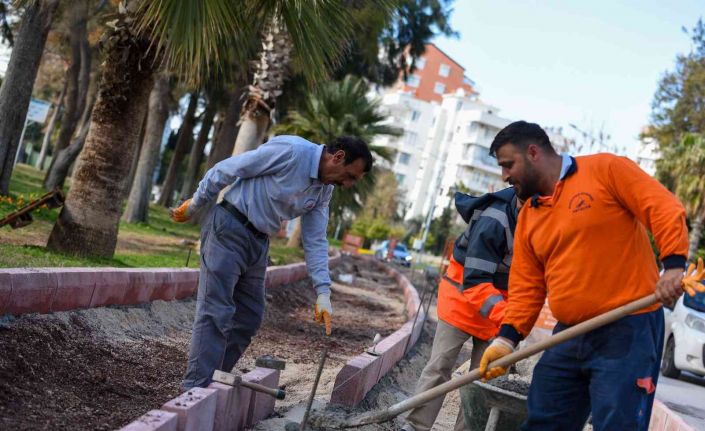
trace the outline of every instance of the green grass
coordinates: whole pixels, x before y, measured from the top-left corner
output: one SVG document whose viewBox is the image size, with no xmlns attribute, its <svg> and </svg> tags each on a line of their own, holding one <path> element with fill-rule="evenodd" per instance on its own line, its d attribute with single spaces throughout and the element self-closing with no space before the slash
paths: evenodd
<svg viewBox="0 0 705 431">
<path fill-rule="evenodd" d="M 167 209 L 157 205 L 150 205 L 148 223 L 131 224 L 120 221 L 119 238 L 128 243 L 128 247 L 118 247 L 112 259 L 105 259 L 78 257 L 50 251 L 38 245 L 16 245 L 17 242 L 36 242 L 37 237 L 46 238 L 59 213 L 59 209 L 40 209 L 33 211 L 34 225 L 10 232 L 9 226 L 0 228 L 0 267 L 51 267 L 84 266 L 88 267 L 103 266 L 126 267 L 184 267 L 188 258 L 188 267 L 195 268 L 199 267 L 199 257 L 197 252 L 193 251 L 189 259 L 189 247 L 181 243 L 183 240 L 196 241 L 200 238 L 200 227 L 190 223 L 179 224 L 171 222 Z M 11 179 L 9 199 L 0 197 L 0 218 L 44 194 L 42 184 L 44 173 L 28 165 L 18 164 Z M 303 261 L 303 250 L 286 247 L 284 240 L 273 238 L 270 249 L 270 256 L 275 265 Z M 14 244 L 10 242 L 10 237 L 14 237 Z M 25 236 L 28 241 L 21 241 Z"/>
</svg>

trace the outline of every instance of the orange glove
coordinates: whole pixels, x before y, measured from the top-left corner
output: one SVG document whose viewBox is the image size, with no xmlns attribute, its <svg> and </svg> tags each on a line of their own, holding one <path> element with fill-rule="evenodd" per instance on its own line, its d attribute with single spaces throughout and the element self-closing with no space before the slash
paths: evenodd
<svg viewBox="0 0 705 431">
<path fill-rule="evenodd" d="M 514 352 L 515 349 L 512 342 L 502 337 L 497 337 L 483 353 L 480 364 L 479 369 L 482 375 L 482 380 L 486 381 L 502 375 L 506 373 L 508 368 L 502 367 L 495 367 L 488 370 L 489 364 L 501 358 Z"/>
<path fill-rule="evenodd" d="M 331 327 L 332 321 L 331 317 L 332 313 L 332 307 L 330 301 L 330 293 L 322 293 L 318 295 L 317 300 L 315 307 L 315 321 L 324 324 L 325 328 L 325 332 L 327 336 L 331 335 Z"/>
<path fill-rule="evenodd" d="M 190 205 L 192 199 L 186 199 L 179 207 L 170 209 L 170 215 L 173 221 L 179 223 L 183 223 L 189 220 L 194 211 L 193 210 Z"/>
<path fill-rule="evenodd" d="M 695 296 L 696 293 L 701 293 L 705 292 L 705 286 L 701 282 L 705 276 L 705 266 L 702 258 L 699 257 L 697 267 L 692 262 L 689 266 L 685 276 L 683 278 L 681 283 L 684 291 L 691 296 Z"/>
</svg>

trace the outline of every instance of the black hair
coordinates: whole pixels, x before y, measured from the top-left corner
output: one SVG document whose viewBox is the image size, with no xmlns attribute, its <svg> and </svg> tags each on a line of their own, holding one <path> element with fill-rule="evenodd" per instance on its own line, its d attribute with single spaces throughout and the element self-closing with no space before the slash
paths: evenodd
<svg viewBox="0 0 705 431">
<path fill-rule="evenodd" d="M 355 136 L 341 136 L 336 138 L 325 146 L 328 153 L 333 154 L 340 150 L 345 151 L 345 165 L 349 165 L 359 159 L 362 159 L 365 165 L 364 168 L 364 172 L 369 172 L 372 168 L 373 162 L 373 158 L 368 146 L 367 143 L 360 138 Z"/>
<path fill-rule="evenodd" d="M 496 152 L 504 145 L 510 143 L 525 151 L 530 144 L 535 144 L 550 153 L 556 153 L 551 144 L 548 136 L 544 130 L 537 124 L 524 121 L 516 121 L 503 128 L 495 137 L 490 147 L 489 154 L 496 157 Z"/>
</svg>

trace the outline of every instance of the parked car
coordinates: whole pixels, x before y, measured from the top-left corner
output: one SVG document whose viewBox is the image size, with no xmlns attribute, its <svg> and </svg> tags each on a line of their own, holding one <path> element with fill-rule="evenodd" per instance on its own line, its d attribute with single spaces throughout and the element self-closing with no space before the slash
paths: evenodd
<svg viewBox="0 0 705 431">
<path fill-rule="evenodd" d="M 678 378 L 682 371 L 688 371 L 705 377 L 705 293 L 699 293 L 692 297 L 686 294 L 679 299 L 672 310 L 665 308 L 665 345 L 661 368 L 661 372 L 665 377 Z"/>
<path fill-rule="evenodd" d="M 411 254 L 405 245 L 401 243 L 397 243 L 393 251 L 393 256 L 391 260 L 393 263 L 397 263 L 410 268 L 413 258 Z M 375 250 L 375 257 L 380 260 L 389 261 L 388 256 L 388 251 L 389 241 L 385 241 Z"/>
</svg>

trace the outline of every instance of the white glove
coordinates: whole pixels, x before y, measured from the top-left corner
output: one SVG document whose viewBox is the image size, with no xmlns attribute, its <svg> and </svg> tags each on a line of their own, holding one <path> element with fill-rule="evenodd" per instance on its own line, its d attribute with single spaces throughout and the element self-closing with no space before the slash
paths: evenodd
<svg viewBox="0 0 705 431">
<path fill-rule="evenodd" d="M 332 308 L 330 300 L 330 293 L 322 293 L 318 295 L 317 300 L 315 306 L 315 321 L 325 325 L 326 336 L 331 334 L 331 324 Z"/>
</svg>

